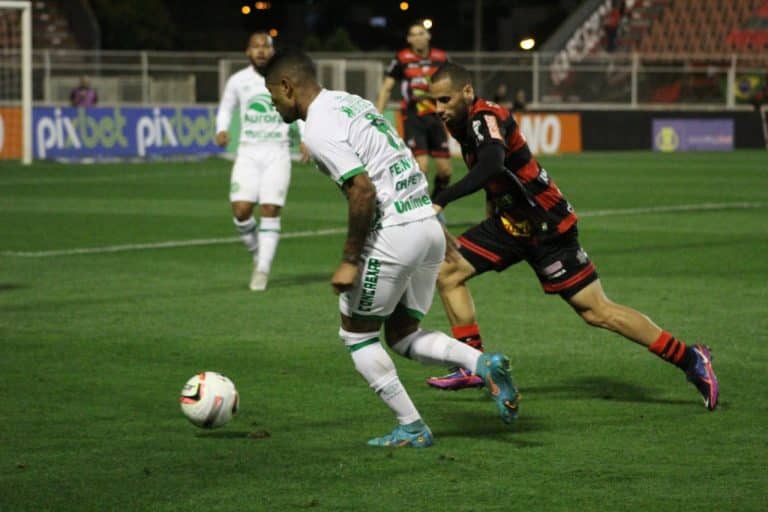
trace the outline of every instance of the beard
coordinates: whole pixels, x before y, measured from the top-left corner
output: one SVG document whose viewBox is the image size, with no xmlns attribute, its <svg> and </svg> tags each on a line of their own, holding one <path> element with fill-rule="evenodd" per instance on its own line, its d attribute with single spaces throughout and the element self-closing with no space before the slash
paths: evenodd
<svg viewBox="0 0 768 512">
<path fill-rule="evenodd" d="M 299 114 L 297 109 L 298 108 L 295 107 L 286 109 L 276 108 L 282 119 L 285 123 L 289 124 L 299 119 Z"/>
</svg>

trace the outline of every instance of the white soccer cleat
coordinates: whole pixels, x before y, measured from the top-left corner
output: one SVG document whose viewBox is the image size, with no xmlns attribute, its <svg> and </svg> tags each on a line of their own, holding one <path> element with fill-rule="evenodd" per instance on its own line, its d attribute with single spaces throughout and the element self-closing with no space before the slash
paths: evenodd
<svg viewBox="0 0 768 512">
<path fill-rule="evenodd" d="M 268 279 L 268 274 L 259 271 L 254 269 L 249 286 L 250 290 L 255 291 L 265 291 L 267 287 Z"/>
</svg>

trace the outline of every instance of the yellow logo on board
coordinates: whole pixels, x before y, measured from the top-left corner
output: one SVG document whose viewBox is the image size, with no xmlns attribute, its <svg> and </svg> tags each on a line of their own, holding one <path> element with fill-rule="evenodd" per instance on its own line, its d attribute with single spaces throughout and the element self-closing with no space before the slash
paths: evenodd
<svg viewBox="0 0 768 512">
<path fill-rule="evenodd" d="M 656 136 L 656 145 L 662 152 L 674 152 L 679 147 L 680 139 L 675 129 L 671 127 L 662 127 Z"/>
</svg>

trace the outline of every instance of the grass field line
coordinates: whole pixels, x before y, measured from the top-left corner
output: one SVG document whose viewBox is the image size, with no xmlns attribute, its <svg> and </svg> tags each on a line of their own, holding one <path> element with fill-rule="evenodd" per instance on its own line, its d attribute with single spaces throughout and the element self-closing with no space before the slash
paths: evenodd
<svg viewBox="0 0 768 512">
<path fill-rule="evenodd" d="M 30 178 L 21 178 L 0 180 L 0 187 L 5 186 L 28 186 L 66 184 L 72 184 L 79 183 L 86 184 L 91 183 L 95 184 L 102 183 L 121 183 L 139 181 L 165 179 L 176 177 L 190 178 L 191 177 L 205 177 L 220 174 L 226 174 L 227 171 L 217 168 L 201 169 L 184 171 L 183 175 L 172 173 L 174 172 L 154 173 L 126 173 L 117 175 L 48 177 Z"/>
<path fill-rule="evenodd" d="M 239 237 L 216 238 L 181 240 L 135 244 L 125 244 L 108 246 L 39 251 L 1 251 L 0 255 L 4 256 L 27 257 L 39 258 L 74 255 L 110 253 L 210 245 L 217 245 L 235 243 L 240 241 Z M 579 211 L 579 217 L 600 217 L 630 215 L 638 215 L 681 212 L 690 212 L 735 209 L 751 209 L 768 207 L 768 203 L 758 202 L 732 202 L 728 203 L 705 203 L 681 205 L 593 210 Z M 343 234 L 348 230 L 344 228 L 333 228 L 287 232 L 281 235 L 281 239 L 303 238 Z M 468 222 L 453 222 L 448 225 L 464 225 Z"/>
</svg>

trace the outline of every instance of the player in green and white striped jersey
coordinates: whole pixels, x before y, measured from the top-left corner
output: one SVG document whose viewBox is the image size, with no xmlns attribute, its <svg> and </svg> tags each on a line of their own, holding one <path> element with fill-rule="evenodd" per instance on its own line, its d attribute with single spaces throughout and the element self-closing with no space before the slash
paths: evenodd
<svg viewBox="0 0 768 512">
<path fill-rule="evenodd" d="M 348 231 L 341 260 L 331 279 L 332 288 L 338 294 L 341 320 L 340 336 L 349 350 L 356 369 L 397 417 L 398 425 L 391 433 L 369 440 L 370 445 L 424 447 L 432 445 L 432 435 L 399 379 L 393 361 L 380 343 L 379 332 L 383 323 L 387 343 L 397 353 L 426 364 L 451 363 L 476 370 L 491 391 L 503 421 L 509 423 L 516 417 L 518 394 L 511 381 L 508 359 L 501 354 L 485 354 L 440 332 L 420 329 L 419 323 L 431 306 L 439 267 L 445 253 L 445 235 L 431 205 L 426 181 L 412 154 L 397 133 L 369 101 L 346 92 L 325 90 L 318 84 L 314 64 L 308 56 L 298 51 L 277 52 L 267 66 L 265 76 L 275 107 L 285 121 L 306 120 L 304 143 L 320 169 L 339 185 L 348 202 Z"/>
<path fill-rule="evenodd" d="M 236 159 L 232 171 L 230 187 L 230 197 L 235 225 L 244 243 L 253 256 L 254 266 L 249 289 L 262 291 L 266 289 L 268 277 L 278 244 L 281 227 L 280 214 L 285 202 L 290 181 L 291 165 L 289 147 L 289 125 L 284 123 L 272 105 L 270 95 L 264 84 L 263 68 L 274 53 L 272 38 L 267 33 L 257 32 L 250 36 L 246 53 L 252 64 L 232 75 L 228 80 L 218 109 L 216 123 L 217 127 L 216 142 L 223 147 L 230 143 L 228 130 L 234 109 L 240 108 L 240 135 Z M 253 214 L 254 204 L 259 204 L 260 218 L 258 229 Z"/>
</svg>

